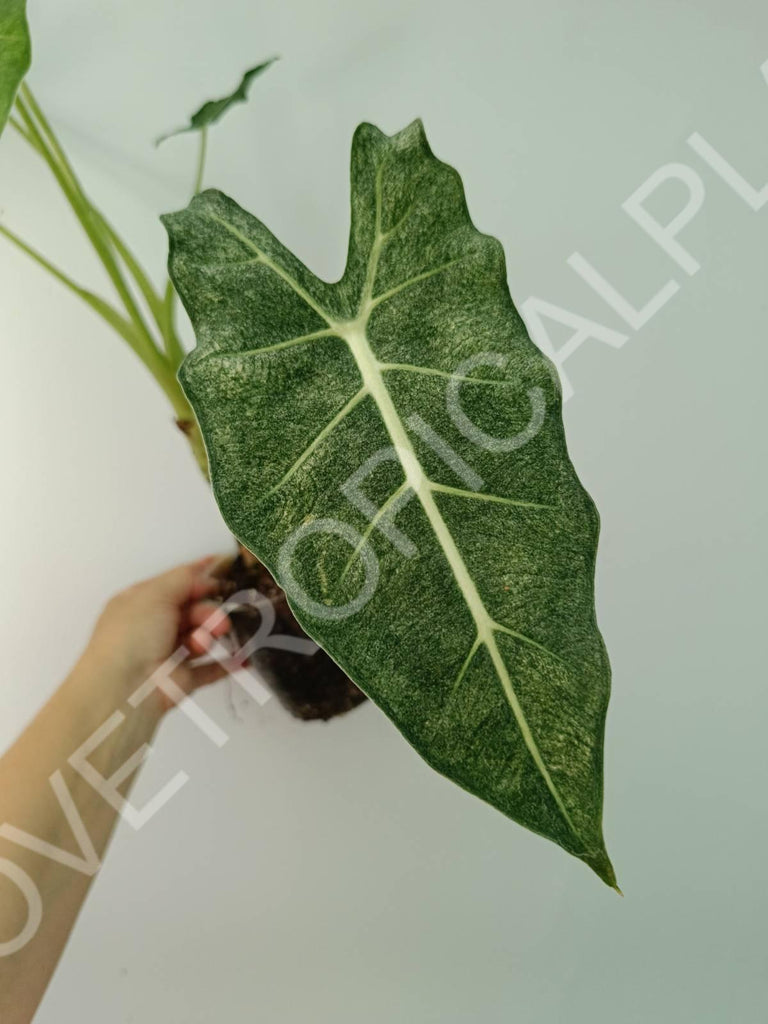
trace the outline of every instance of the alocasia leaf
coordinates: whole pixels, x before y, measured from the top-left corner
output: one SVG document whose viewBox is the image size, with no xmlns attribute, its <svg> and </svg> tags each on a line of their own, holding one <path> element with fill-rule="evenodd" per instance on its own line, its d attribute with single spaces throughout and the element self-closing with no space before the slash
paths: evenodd
<svg viewBox="0 0 768 1024">
<path fill-rule="evenodd" d="M 26 17 L 26 0 L 0 0 L 0 134 L 5 126 L 18 88 L 30 66 L 31 54 L 30 40 Z"/>
<path fill-rule="evenodd" d="M 237 88 L 227 96 L 217 100 L 206 101 L 191 117 L 189 124 L 162 135 L 156 140 L 157 144 L 173 136 L 186 132 L 204 129 L 218 121 L 232 105 L 246 100 L 251 81 L 262 73 L 276 61 L 276 56 L 263 62 L 245 72 Z"/>
<path fill-rule="evenodd" d="M 568 458 L 561 417 L 561 394 L 553 368 L 531 341 L 509 295 L 502 247 L 471 224 L 458 173 L 432 155 L 419 121 L 389 138 L 367 123 L 357 129 L 352 146 L 352 218 L 347 268 L 338 283 L 321 282 L 256 219 L 218 191 L 205 191 L 183 211 L 164 217 L 171 243 L 170 272 L 196 329 L 197 346 L 181 366 L 180 379 L 198 417 L 207 446 L 216 498 L 229 528 L 275 573 L 303 627 L 383 710 L 431 766 L 529 828 L 557 842 L 615 885 L 601 830 L 603 738 L 610 668 L 595 620 L 593 582 L 599 519 Z"/>
</svg>

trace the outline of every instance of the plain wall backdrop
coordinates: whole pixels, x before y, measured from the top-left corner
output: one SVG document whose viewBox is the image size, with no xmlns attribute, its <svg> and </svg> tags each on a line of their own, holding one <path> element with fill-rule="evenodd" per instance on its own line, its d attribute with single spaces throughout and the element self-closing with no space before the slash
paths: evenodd
<svg viewBox="0 0 768 1024">
<path fill-rule="evenodd" d="M 679 293 L 619 350 L 591 340 L 565 364 L 575 392 L 565 411 L 571 456 L 603 515 L 596 602 L 615 677 L 607 725 L 605 831 L 625 899 L 619 899 L 579 863 L 432 773 L 371 704 L 329 724 L 301 724 L 272 701 L 260 709 L 220 684 L 199 699 L 232 737 L 218 750 L 179 714 L 168 719 L 133 797 L 140 803 L 181 768 L 191 779 L 141 832 L 121 825 L 38 1017 L 40 1024 L 203 1024 L 212 1021 L 455 1024 L 587 1024 L 759 1024 L 766 1007 L 765 632 L 764 618 L 767 205 L 754 212 L 685 143 L 697 130 L 757 187 L 768 180 L 768 9 L 759 0 L 538 1 L 373 0 L 185 0 L 35 0 L 29 4 L 35 54 L 30 82 L 92 192 L 159 276 L 167 245 L 156 215 L 187 204 L 197 143 L 187 135 L 153 149 L 152 138 L 182 122 L 205 99 L 228 92 L 246 67 L 276 52 L 283 59 L 252 87 L 252 98 L 211 132 L 207 180 L 250 209 L 319 274 L 334 279 L 343 267 L 348 227 L 348 158 L 352 131 L 364 119 L 391 133 L 421 115 L 435 153 L 460 169 L 475 224 L 502 239 L 516 303 L 534 295 L 620 330 L 623 322 L 565 261 L 577 249 L 638 306 L 674 277 Z M 117 589 L 180 560 L 229 548 L 229 537 L 153 382 L 127 348 L 71 295 L 3 241 L 0 245 L 0 419 L 3 450 L 0 743 L 8 744 L 69 669 L 104 599 Z M 0 204 L 3 220 L 83 281 L 107 289 L 72 216 L 35 155 L 9 130 L 0 142 Z M 620 205 L 656 168 L 671 161 L 691 165 L 706 185 L 704 206 L 680 237 L 702 266 L 690 277 L 625 214 Z M 684 188 L 670 184 L 648 203 L 662 220 L 685 202 Z"/>
</svg>

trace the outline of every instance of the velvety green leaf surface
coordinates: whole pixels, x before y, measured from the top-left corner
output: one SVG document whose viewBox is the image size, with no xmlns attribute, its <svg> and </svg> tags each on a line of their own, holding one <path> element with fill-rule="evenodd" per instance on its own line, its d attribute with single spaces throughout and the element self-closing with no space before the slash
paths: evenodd
<svg viewBox="0 0 768 1024">
<path fill-rule="evenodd" d="M 0 0 L 0 134 L 6 124 L 17 90 L 30 65 L 31 55 L 30 40 L 26 18 L 26 0 Z"/>
<path fill-rule="evenodd" d="M 384 711 L 433 768 L 586 862 L 610 885 L 616 884 L 601 831 L 603 728 L 609 692 L 609 666 L 595 620 L 592 586 L 599 519 L 568 458 L 562 425 L 560 389 L 552 367 L 530 340 L 509 296 L 502 247 L 471 224 L 459 175 L 432 155 L 419 121 L 389 138 L 367 123 L 357 128 L 352 147 L 352 218 L 347 268 L 339 283 L 321 282 L 257 220 L 220 192 L 206 190 L 184 211 L 163 218 L 171 239 L 170 273 L 196 328 L 197 344 L 179 374 L 204 431 L 217 501 L 229 527 L 276 575 L 302 625 Z"/>
<path fill-rule="evenodd" d="M 252 80 L 260 75 L 275 62 L 278 58 L 271 58 L 245 72 L 237 88 L 227 96 L 217 100 L 206 101 L 191 117 L 189 124 L 160 136 L 157 140 L 158 144 L 167 138 L 189 131 L 201 130 L 217 122 L 233 104 L 246 101 L 249 87 Z"/>
</svg>

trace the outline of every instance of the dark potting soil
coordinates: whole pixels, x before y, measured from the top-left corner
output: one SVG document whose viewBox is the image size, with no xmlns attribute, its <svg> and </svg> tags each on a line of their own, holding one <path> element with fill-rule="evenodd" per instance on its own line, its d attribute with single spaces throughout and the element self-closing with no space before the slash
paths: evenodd
<svg viewBox="0 0 768 1024">
<path fill-rule="evenodd" d="M 365 695 L 321 648 L 311 655 L 262 646 L 252 655 L 251 662 L 262 674 L 267 684 L 281 702 L 295 717 L 306 720 L 317 719 L 327 720 L 352 709 L 367 699 Z M 240 591 L 254 589 L 269 600 L 276 612 L 272 635 L 287 634 L 303 638 L 307 636 L 289 608 L 285 595 L 267 569 L 251 553 L 242 550 L 220 573 L 222 581 L 222 596 L 226 598 Z M 229 613 L 240 644 L 246 643 L 257 631 L 261 623 L 259 608 L 246 608 Z"/>
</svg>

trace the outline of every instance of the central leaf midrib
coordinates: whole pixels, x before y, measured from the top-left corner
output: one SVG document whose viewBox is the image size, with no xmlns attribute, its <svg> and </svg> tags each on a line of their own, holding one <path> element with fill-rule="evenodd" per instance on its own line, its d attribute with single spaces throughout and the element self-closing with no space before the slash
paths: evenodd
<svg viewBox="0 0 768 1024">
<path fill-rule="evenodd" d="M 276 263 L 249 238 L 224 219 L 213 214 L 208 214 L 257 255 L 259 259 L 291 287 L 346 343 L 356 363 L 363 382 L 363 389 L 374 401 L 396 451 L 407 480 L 419 500 L 448 563 L 477 629 L 472 654 L 483 644 L 488 651 L 506 698 L 527 748 L 561 815 L 576 838 L 581 839 L 539 749 L 516 693 L 495 637 L 496 630 L 501 629 L 524 642 L 529 639 L 496 623 L 487 610 L 466 564 L 434 499 L 430 480 L 423 470 L 413 445 L 385 384 L 382 369 L 367 336 L 367 321 L 377 303 L 372 294 L 378 267 L 378 259 L 387 234 L 381 231 L 380 172 L 376 181 L 375 232 L 357 318 L 353 321 L 339 322 L 327 313 L 291 275 Z M 404 464 L 401 453 L 406 453 L 412 470 Z M 528 641 L 541 650 L 546 651 L 539 643 Z M 469 657 L 463 668 L 468 668 Z"/>
<path fill-rule="evenodd" d="M 495 637 L 496 623 L 487 611 L 472 576 L 434 499 L 431 482 L 424 472 L 415 450 L 385 384 L 374 353 L 370 347 L 364 323 L 340 331 L 358 365 L 364 385 L 376 404 L 410 485 L 420 502 L 449 565 L 476 627 L 477 633 L 476 639 L 487 648 L 496 672 L 527 748 L 569 828 L 578 837 L 576 829 L 545 763 L 518 699 Z M 408 461 L 417 472 L 410 471 L 403 461 L 401 453 L 407 453 Z"/>
</svg>

